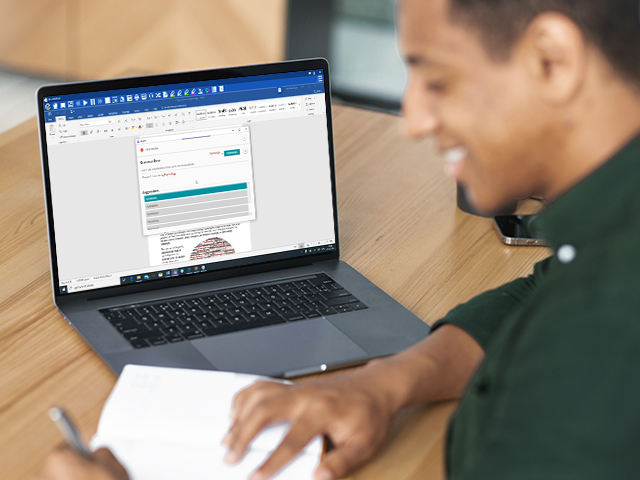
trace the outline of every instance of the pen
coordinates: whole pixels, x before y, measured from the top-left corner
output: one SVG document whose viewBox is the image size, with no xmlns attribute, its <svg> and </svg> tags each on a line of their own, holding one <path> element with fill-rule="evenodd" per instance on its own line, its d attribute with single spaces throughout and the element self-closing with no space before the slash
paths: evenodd
<svg viewBox="0 0 640 480">
<path fill-rule="evenodd" d="M 86 457 L 90 455 L 88 448 L 84 444 L 77 430 L 63 409 L 58 407 L 53 407 L 49 409 L 49 416 L 54 422 L 62 435 L 71 446 L 77 452 Z"/>
</svg>

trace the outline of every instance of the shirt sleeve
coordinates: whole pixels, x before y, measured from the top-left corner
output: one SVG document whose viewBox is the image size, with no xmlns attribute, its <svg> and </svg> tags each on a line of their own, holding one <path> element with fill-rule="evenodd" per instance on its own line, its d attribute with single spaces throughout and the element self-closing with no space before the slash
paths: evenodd
<svg viewBox="0 0 640 480">
<path fill-rule="evenodd" d="M 626 301 L 620 297 L 618 301 L 606 303 L 605 307 L 593 309 L 593 305 L 572 305 L 570 310 L 562 310 L 554 315 L 550 308 L 534 320 L 542 324 L 541 333 L 520 341 L 515 354 L 501 363 L 504 372 L 497 381 L 479 379 L 485 388 L 471 388 L 468 394 L 474 396 L 475 405 L 490 401 L 494 406 L 482 432 L 481 445 L 465 470 L 452 475 L 450 480 L 589 480 L 637 478 L 640 471 L 639 447 L 640 415 L 637 400 L 640 396 L 640 350 L 637 345 L 640 340 L 637 305 L 620 306 Z"/>
<path fill-rule="evenodd" d="M 471 335 L 479 344 L 486 351 L 494 334 L 506 318 L 518 307 L 524 304 L 535 290 L 536 283 L 540 281 L 554 257 L 549 257 L 535 265 L 533 274 L 527 277 L 518 279 L 493 290 L 488 291 L 457 307 L 450 311 L 445 317 L 434 324 L 431 330 L 435 330 L 445 324 L 452 324 L 461 328 Z"/>
</svg>

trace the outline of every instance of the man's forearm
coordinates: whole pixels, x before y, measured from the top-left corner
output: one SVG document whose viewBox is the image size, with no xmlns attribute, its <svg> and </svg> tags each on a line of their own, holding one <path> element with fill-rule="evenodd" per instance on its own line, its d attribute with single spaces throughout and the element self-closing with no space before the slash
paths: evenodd
<svg viewBox="0 0 640 480">
<path fill-rule="evenodd" d="M 398 355 L 370 362 L 361 373 L 370 376 L 380 389 L 388 394 L 388 401 L 391 409 L 396 411 L 404 407 L 418 403 L 459 398 L 463 395 L 469 383 L 484 359 L 484 351 L 476 341 L 465 331 L 451 324 L 447 324 L 442 326 L 422 341 Z"/>
</svg>

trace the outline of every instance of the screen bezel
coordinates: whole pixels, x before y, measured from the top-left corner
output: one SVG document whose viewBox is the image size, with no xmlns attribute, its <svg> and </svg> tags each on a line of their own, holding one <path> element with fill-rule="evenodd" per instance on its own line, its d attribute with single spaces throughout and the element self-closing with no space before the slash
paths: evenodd
<svg viewBox="0 0 640 480">
<path fill-rule="evenodd" d="M 288 268 L 319 262 L 339 259 L 340 255 L 337 208 L 337 199 L 331 104 L 330 71 L 328 62 L 321 58 L 266 64 L 136 77 L 60 84 L 41 87 L 37 93 L 38 119 L 46 210 L 54 300 L 58 303 L 62 298 L 95 298 L 109 296 L 123 295 L 145 291 L 168 288 L 245 275 L 272 270 Z M 45 122 L 44 98 L 64 95 L 175 84 L 204 81 L 215 81 L 235 78 L 324 69 L 325 99 L 333 213 L 335 246 L 335 251 L 308 254 L 293 258 L 286 258 L 283 252 L 250 257 L 247 265 L 224 267 L 195 275 L 166 278 L 159 280 L 127 285 L 117 285 L 64 294 L 60 293 L 54 219 L 53 212 Z"/>
</svg>

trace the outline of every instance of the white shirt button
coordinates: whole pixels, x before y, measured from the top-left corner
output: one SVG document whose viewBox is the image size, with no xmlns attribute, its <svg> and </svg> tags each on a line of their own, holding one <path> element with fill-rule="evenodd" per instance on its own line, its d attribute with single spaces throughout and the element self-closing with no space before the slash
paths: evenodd
<svg viewBox="0 0 640 480">
<path fill-rule="evenodd" d="M 577 250 L 573 245 L 565 244 L 560 247 L 557 252 L 557 257 L 560 262 L 564 264 L 568 264 L 572 262 L 576 258 L 577 254 Z"/>
</svg>

